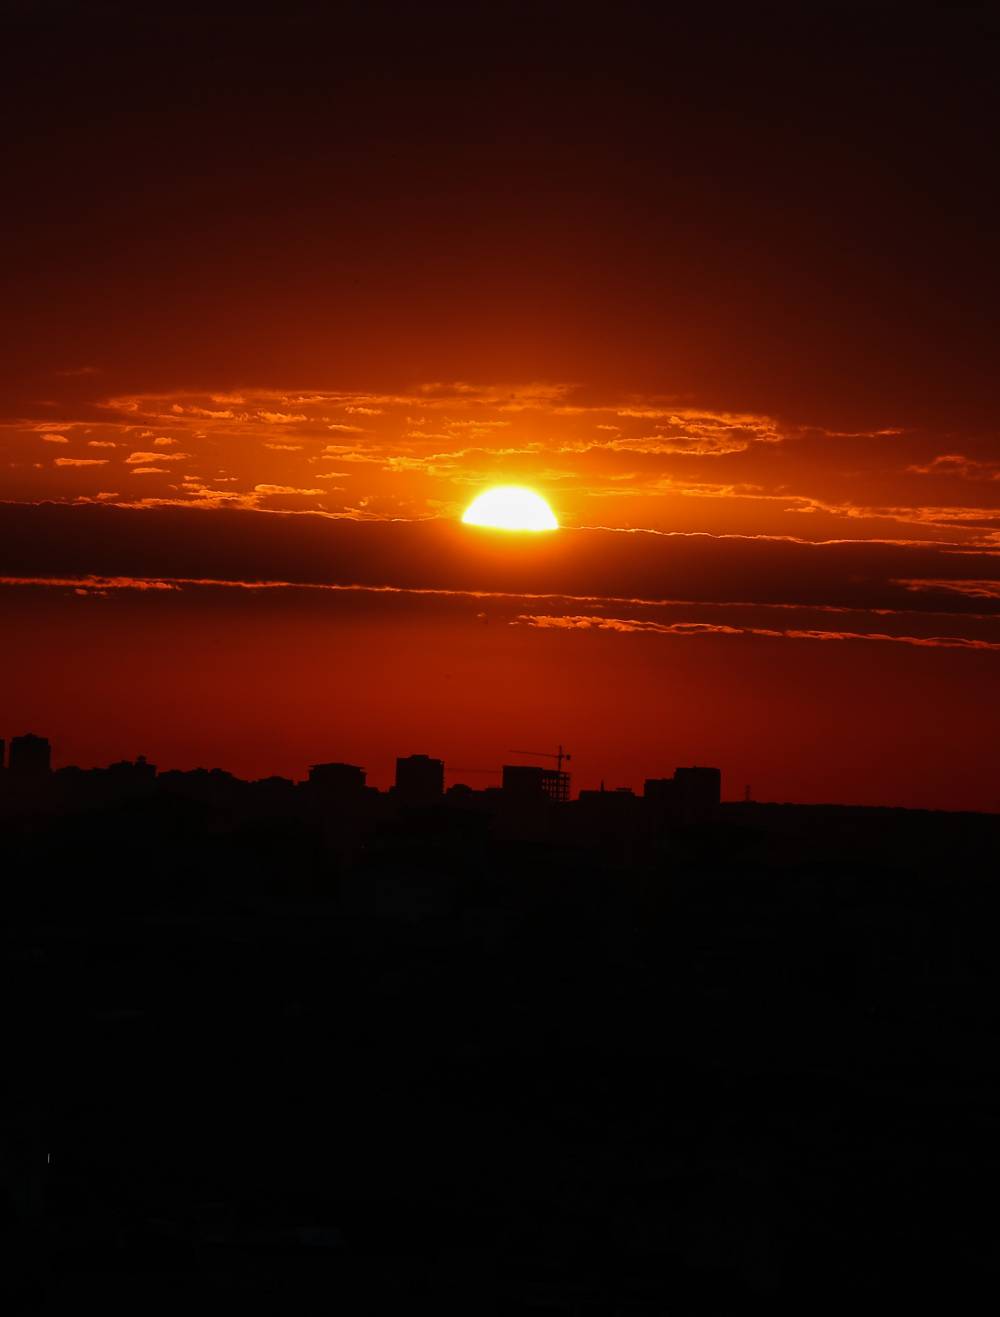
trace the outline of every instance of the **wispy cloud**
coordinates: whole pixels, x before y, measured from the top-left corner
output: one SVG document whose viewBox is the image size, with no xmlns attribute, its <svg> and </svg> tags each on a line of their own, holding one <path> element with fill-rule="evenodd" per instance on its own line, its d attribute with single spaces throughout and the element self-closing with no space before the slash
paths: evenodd
<svg viewBox="0 0 1000 1317">
<path fill-rule="evenodd" d="M 189 460 L 191 454 L 185 453 L 174 453 L 137 451 L 130 454 L 125 460 L 127 465 L 141 465 L 153 462 L 175 462 Z"/>
<path fill-rule="evenodd" d="M 983 461 L 967 457 L 961 454 L 942 454 L 923 464 L 913 464 L 905 468 L 911 473 L 937 476 L 948 475 L 970 480 L 1000 481 L 1000 461 Z"/>
<path fill-rule="evenodd" d="M 687 622 L 666 623 L 645 619 L 607 617 L 600 615 L 556 615 L 522 614 L 513 623 L 540 629 L 554 629 L 574 631 L 608 631 L 626 634 L 652 634 L 678 637 L 712 635 L 764 637 L 774 639 L 892 643 L 925 648 L 963 649 L 1000 652 L 1000 642 L 956 636 L 928 636 L 896 635 L 883 632 L 858 632 L 841 630 L 747 627 L 719 623 Z"/>
<path fill-rule="evenodd" d="M 895 582 L 908 590 L 916 592 L 940 592 L 956 594 L 968 598 L 995 599 L 1000 600 L 1000 580 L 934 579 L 902 579 Z"/>
</svg>

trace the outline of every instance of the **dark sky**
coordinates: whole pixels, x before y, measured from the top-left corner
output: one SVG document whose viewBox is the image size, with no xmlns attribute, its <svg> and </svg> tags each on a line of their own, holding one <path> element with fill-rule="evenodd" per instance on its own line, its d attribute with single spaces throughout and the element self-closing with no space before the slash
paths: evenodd
<svg viewBox="0 0 1000 1317">
<path fill-rule="evenodd" d="M 138 753 L 300 773 L 308 757 L 368 757 L 376 780 L 397 748 L 499 761 L 512 716 L 522 738 L 575 741 L 581 777 L 652 774 L 711 753 L 736 794 L 747 777 L 781 798 L 857 798 L 994 807 L 1000 791 L 990 768 L 1000 622 L 1000 448 L 995 413 L 997 13 L 994 7 L 812 6 L 386 6 L 70 6 L 25 3 L 3 6 L 0 441 L 8 455 L 0 498 L 0 595 L 12 611 L 38 610 L 0 731 L 48 730 L 62 759 Z M 566 525 L 547 545 L 462 539 L 454 520 L 479 488 L 515 480 L 541 490 Z M 249 742 L 220 670 L 203 671 L 206 591 L 241 636 L 239 688 L 265 725 Z M 86 684 L 113 629 L 119 690 L 153 665 L 159 703 L 124 720 Z M 41 640 L 64 651 L 69 637 L 90 657 L 70 707 L 35 673 Z M 367 655 L 352 677 L 358 725 L 325 714 L 320 737 L 308 709 L 328 705 L 323 648 L 343 682 L 343 654 Z M 498 693 L 507 663 L 549 695 L 552 647 L 564 656 L 566 699 L 511 708 Z M 318 584 L 469 591 L 465 614 L 450 595 L 346 602 L 292 588 Z M 270 648 L 277 609 L 287 642 L 280 681 L 302 683 L 310 698 L 281 714 Z M 404 646 L 425 686 L 419 698 L 393 668 L 389 697 L 371 660 Z M 194 727 L 179 742 L 165 706 L 189 708 Z M 475 592 L 508 598 L 484 625 Z M 458 676 L 442 676 L 469 641 L 476 656 Z M 798 691 L 816 691 L 812 731 Z"/>
</svg>

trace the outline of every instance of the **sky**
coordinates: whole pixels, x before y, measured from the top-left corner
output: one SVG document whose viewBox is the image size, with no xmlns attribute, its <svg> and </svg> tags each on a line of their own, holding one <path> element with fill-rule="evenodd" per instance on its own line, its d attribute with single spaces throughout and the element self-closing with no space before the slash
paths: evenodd
<svg viewBox="0 0 1000 1317">
<path fill-rule="evenodd" d="M 224 766 L 245 776 L 303 776 L 314 761 L 354 761 L 385 787 L 397 753 L 444 757 L 450 780 L 490 786 L 514 748 L 572 751 L 575 786 L 634 785 L 692 762 L 720 765 L 728 798 L 999 809 L 1000 445 L 996 416 L 997 15 L 987 7 L 706 7 L 682 18 L 660 6 L 247 6 L 237 19 L 219 7 L 36 4 L 6 5 L 2 124 L 0 428 L 0 735 L 49 734 L 56 763 L 98 764 L 143 753 L 163 767 Z M 462 526 L 459 517 L 479 491 L 524 483 L 549 499 L 562 529 L 524 536 Z"/>
</svg>

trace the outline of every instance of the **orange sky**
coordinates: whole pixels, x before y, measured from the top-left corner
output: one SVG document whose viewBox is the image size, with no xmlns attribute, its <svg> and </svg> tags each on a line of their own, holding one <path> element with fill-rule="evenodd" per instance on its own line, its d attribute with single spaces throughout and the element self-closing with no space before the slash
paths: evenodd
<svg viewBox="0 0 1000 1317">
<path fill-rule="evenodd" d="M 245 774 L 302 773 L 317 758 L 359 761 L 384 785 L 395 754 L 426 750 L 456 769 L 498 767 L 514 745 L 571 747 L 577 785 L 640 783 L 685 761 L 720 764 L 727 794 L 773 798 L 998 808 L 996 683 L 1000 668 L 1000 449 L 994 412 L 996 261 L 988 223 L 996 186 L 982 166 L 997 110 L 989 18 L 970 14 L 893 24 L 830 13 L 810 28 L 786 22 L 720 31 L 627 7 L 608 25 L 515 8 L 487 43 L 475 16 L 439 5 L 417 26 L 348 8 L 337 23 L 295 6 L 274 23 L 131 15 L 114 4 L 86 29 L 55 9 L 24 10 L 14 25 L 16 74 L 4 89 L 12 204 L 1 217 L 6 325 L 0 376 L 0 583 L 8 639 L 0 659 L 0 736 L 32 729 L 52 736 L 57 762 L 92 763 L 143 752 L 165 767 L 218 763 Z M 495 536 L 455 524 L 474 494 L 494 483 L 527 483 L 548 497 L 565 529 L 541 538 Z"/>
</svg>

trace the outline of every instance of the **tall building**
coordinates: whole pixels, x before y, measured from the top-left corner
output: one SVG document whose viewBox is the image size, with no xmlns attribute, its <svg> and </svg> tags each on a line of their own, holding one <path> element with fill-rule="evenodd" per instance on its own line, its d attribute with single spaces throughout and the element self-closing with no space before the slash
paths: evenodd
<svg viewBox="0 0 1000 1317">
<path fill-rule="evenodd" d="M 561 803 L 568 801 L 570 789 L 570 774 L 562 771 L 539 767 L 523 765 L 503 765 L 502 770 L 502 790 L 508 799 L 525 800 L 544 797 Z"/>
<path fill-rule="evenodd" d="M 9 769 L 12 777 L 23 779 L 37 778 L 45 776 L 51 772 L 51 746 L 46 738 L 29 733 L 12 739 L 10 747 Z"/>
<path fill-rule="evenodd" d="M 444 762 L 422 754 L 396 758 L 395 790 L 397 798 L 404 805 L 419 807 L 432 805 L 441 801 L 444 793 Z"/>
</svg>

